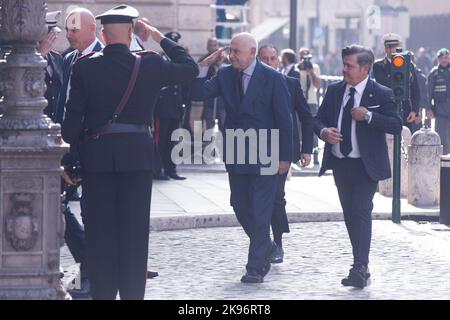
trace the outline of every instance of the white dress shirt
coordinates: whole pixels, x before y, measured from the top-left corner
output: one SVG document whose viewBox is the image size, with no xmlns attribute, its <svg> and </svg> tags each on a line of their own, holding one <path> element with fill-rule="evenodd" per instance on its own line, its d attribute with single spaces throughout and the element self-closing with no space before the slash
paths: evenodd
<svg viewBox="0 0 450 320">
<path fill-rule="evenodd" d="M 348 157 L 353 158 L 360 158 L 361 156 L 358 142 L 356 134 L 356 121 L 352 118 L 351 131 L 351 138 L 352 150 L 348 156 Z M 354 96 L 354 107 L 359 107 L 360 105 L 362 96 L 367 84 L 369 77 L 367 77 L 353 88 L 356 90 Z M 350 90 L 351 86 L 347 83 L 344 95 L 344 97 L 342 102 L 337 124 L 337 128 L 341 133 L 341 129 L 343 113 L 344 108 L 350 97 Z M 335 157 L 340 158 L 344 158 L 344 156 L 340 150 L 340 142 L 332 146 L 332 153 Z"/>
</svg>

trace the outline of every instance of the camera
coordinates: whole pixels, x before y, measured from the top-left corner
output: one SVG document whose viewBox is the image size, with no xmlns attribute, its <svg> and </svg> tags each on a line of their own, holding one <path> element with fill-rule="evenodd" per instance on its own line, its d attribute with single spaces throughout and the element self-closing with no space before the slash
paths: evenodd
<svg viewBox="0 0 450 320">
<path fill-rule="evenodd" d="M 81 179 L 81 173 L 82 172 L 81 165 L 78 163 L 74 164 L 72 164 L 64 166 L 64 169 L 71 180 Z"/>
<path fill-rule="evenodd" d="M 313 65 L 311 61 L 313 55 L 309 54 L 305 56 L 304 56 L 302 61 L 300 65 L 300 69 L 303 70 L 308 70 L 313 68 Z"/>
</svg>

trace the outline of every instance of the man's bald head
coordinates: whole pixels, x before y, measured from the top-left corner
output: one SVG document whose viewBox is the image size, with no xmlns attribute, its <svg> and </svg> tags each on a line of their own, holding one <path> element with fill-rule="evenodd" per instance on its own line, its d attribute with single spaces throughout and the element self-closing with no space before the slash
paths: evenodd
<svg viewBox="0 0 450 320">
<path fill-rule="evenodd" d="M 129 48 L 132 38 L 133 25 L 130 23 L 115 23 L 113 24 L 105 24 L 102 31 L 103 39 L 107 45 L 114 44 L 126 44 Z"/>
<path fill-rule="evenodd" d="M 232 38 L 230 45 L 230 60 L 234 68 L 240 71 L 244 70 L 256 59 L 256 55 L 258 50 L 258 45 L 257 41 L 255 37 L 249 33 L 239 33 Z"/>
<path fill-rule="evenodd" d="M 65 25 L 67 34 L 66 35 L 71 47 L 80 51 L 81 52 L 87 48 L 96 38 L 96 23 L 95 18 L 91 11 L 87 9 L 83 8 L 76 8 L 69 13 L 66 19 Z"/>
</svg>

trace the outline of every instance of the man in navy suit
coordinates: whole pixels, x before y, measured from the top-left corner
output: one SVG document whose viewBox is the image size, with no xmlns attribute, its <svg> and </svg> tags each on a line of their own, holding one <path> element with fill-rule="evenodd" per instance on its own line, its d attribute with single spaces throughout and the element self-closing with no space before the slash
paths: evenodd
<svg viewBox="0 0 450 320">
<path fill-rule="evenodd" d="M 300 160 L 302 167 L 306 166 L 310 164 L 313 145 L 313 119 L 298 79 L 286 76 L 285 77 L 290 95 L 290 106 L 293 123 L 293 157 L 292 162 L 296 163 Z M 285 185 L 287 173 L 278 176 L 277 187 L 275 202 L 271 223 L 273 236 L 273 240 L 270 259 L 271 263 L 279 263 L 283 262 L 284 256 L 284 251 L 282 245 L 282 234 L 290 232 L 286 210 L 285 189 Z M 279 64 L 278 53 L 278 49 L 272 45 L 263 45 L 259 50 L 258 56 L 261 61 L 277 70 Z M 302 142 L 300 145 L 300 140 L 297 119 L 297 114 L 302 126 Z"/>
<path fill-rule="evenodd" d="M 285 49 L 281 51 L 281 62 L 283 66 L 283 67 L 280 72 L 287 76 L 299 79 L 300 77 L 300 73 L 298 68 L 296 64 L 296 57 L 295 52 L 291 49 Z"/>
<path fill-rule="evenodd" d="M 204 83 L 204 94 L 206 98 L 223 97 L 227 116 L 225 122 L 226 132 L 224 142 L 225 147 L 224 157 L 231 190 L 231 204 L 239 221 L 250 239 L 247 270 L 241 281 L 247 283 L 261 283 L 270 269 L 269 257 L 271 249 L 270 226 L 277 182 L 277 173 L 284 174 L 288 171 L 292 157 L 292 119 L 289 107 L 289 94 L 283 75 L 256 59 L 257 49 L 257 41 L 251 34 L 243 33 L 234 36 L 229 46 L 231 66 L 221 68 L 214 77 Z M 221 48 L 200 63 L 201 70 L 200 77 L 206 76 L 208 67 L 220 58 L 225 48 Z M 245 140 L 244 146 L 236 147 L 236 136 L 245 131 L 250 138 Z M 273 162 L 269 163 L 264 159 L 268 151 Z"/>
<path fill-rule="evenodd" d="M 357 45 L 346 46 L 342 51 L 344 81 L 329 86 L 321 106 L 315 119 L 314 130 L 319 137 L 326 142 L 321 169 L 319 175 L 323 175 L 326 170 L 332 169 L 342 208 L 345 222 L 352 246 L 354 262 L 348 276 L 341 281 L 344 286 L 365 287 L 370 276 L 368 269 L 370 244 L 371 240 L 371 215 L 373 207 L 373 198 L 379 181 L 389 178 L 391 174 L 385 134 L 400 134 L 402 129 L 402 119 L 397 113 L 392 90 L 377 83 L 369 78 L 370 71 L 374 61 L 374 56 L 371 49 Z"/>
</svg>

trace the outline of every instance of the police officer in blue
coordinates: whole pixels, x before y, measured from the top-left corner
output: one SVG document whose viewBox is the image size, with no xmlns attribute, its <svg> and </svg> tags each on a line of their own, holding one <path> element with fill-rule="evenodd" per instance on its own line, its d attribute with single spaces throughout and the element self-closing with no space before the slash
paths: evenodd
<svg viewBox="0 0 450 320">
<path fill-rule="evenodd" d="M 71 88 L 62 129 L 63 139 L 71 144 L 80 145 L 83 185 L 83 196 L 86 212 L 87 257 L 89 262 L 89 274 L 93 299 L 115 299 L 118 292 L 121 299 L 144 299 L 147 270 L 149 222 L 152 180 L 153 140 L 149 129 L 154 107 L 162 87 L 190 81 L 198 75 L 198 68 L 195 62 L 184 49 L 163 35 L 159 30 L 150 25 L 146 25 L 153 40 L 161 46 L 171 61 L 167 61 L 154 52 L 142 52 L 139 56 L 131 53 L 129 48 L 132 39 L 133 21 L 139 14 L 135 8 L 125 5 L 120 5 L 96 17 L 103 25 L 102 33 L 106 46 L 102 52 L 92 54 L 74 64 L 71 80 Z"/>
<path fill-rule="evenodd" d="M 401 45 L 401 38 L 399 35 L 392 33 L 387 33 L 383 38 L 386 56 L 382 59 L 376 60 L 373 66 L 373 71 L 372 76 L 378 83 L 391 89 L 391 57 Z M 403 117 L 403 125 L 406 126 L 411 130 L 416 117 L 420 110 L 420 90 L 414 65 L 411 63 L 410 77 L 411 75 L 410 88 L 410 99 L 403 102 L 402 119 Z"/>
<path fill-rule="evenodd" d="M 428 116 L 436 119 L 436 131 L 440 136 L 443 147 L 443 155 L 450 153 L 450 51 L 446 48 L 442 48 L 437 53 L 439 65 L 435 66 L 431 71 L 428 77 L 429 99 L 429 107 Z"/>
<path fill-rule="evenodd" d="M 165 173 L 158 172 L 155 179 L 162 180 L 167 180 L 171 178 L 175 180 L 183 180 L 187 178 L 177 174 L 175 164 L 171 158 L 171 152 L 176 143 L 170 139 L 173 131 L 179 128 L 183 113 L 184 107 L 190 103 L 189 98 L 189 90 L 188 85 L 185 83 L 164 87 L 161 91 L 155 109 L 155 137 L 161 159 L 162 168 Z M 177 43 L 181 37 L 180 33 L 176 32 L 167 32 L 164 37 L 172 40 Z M 169 59 L 166 55 L 162 55 L 167 59 Z"/>
</svg>

